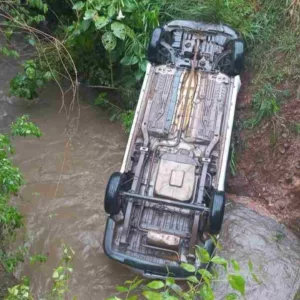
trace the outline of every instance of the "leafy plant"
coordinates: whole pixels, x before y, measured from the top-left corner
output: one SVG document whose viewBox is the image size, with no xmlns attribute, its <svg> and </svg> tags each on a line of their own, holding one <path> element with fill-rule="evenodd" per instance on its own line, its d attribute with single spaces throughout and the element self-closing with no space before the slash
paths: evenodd
<svg viewBox="0 0 300 300">
<path fill-rule="evenodd" d="M 42 254 L 33 254 L 35 255 L 31 255 L 29 258 L 30 264 L 41 263 L 42 263 L 46 262 L 48 257 L 46 255 Z"/>
<path fill-rule="evenodd" d="M 54 270 L 53 275 L 52 273 L 53 286 L 51 290 L 51 297 L 53 297 L 53 299 L 60 300 L 64 300 L 67 293 L 69 292 L 68 283 L 73 270 L 70 264 L 73 257 L 75 253 L 73 249 L 72 248 L 65 245 L 63 247 L 63 256 L 60 263 L 59 267 Z"/>
<path fill-rule="evenodd" d="M 108 100 L 108 94 L 102 91 L 94 101 L 94 105 L 101 107 L 105 109 L 109 112 L 111 121 L 120 120 L 126 133 L 129 133 L 130 131 L 134 116 L 135 111 L 131 110 L 127 110 L 122 108 L 118 105 Z"/>
<path fill-rule="evenodd" d="M 8 294 L 5 298 L 5 300 L 33 300 L 33 298 L 30 292 L 30 285 L 29 280 L 25 277 L 24 276 L 21 283 L 10 288 L 8 288 Z"/>
<path fill-rule="evenodd" d="M 240 266 L 237 261 L 233 259 L 229 261 L 219 256 L 210 256 L 206 249 L 200 247 L 196 247 L 196 254 L 198 259 L 203 263 L 207 263 L 208 268 L 197 268 L 193 265 L 186 263 L 182 263 L 181 266 L 184 270 L 191 274 L 190 276 L 186 278 L 187 287 L 186 289 L 176 284 L 175 278 L 169 277 L 165 280 L 153 280 L 144 285 L 144 280 L 137 277 L 132 280 L 127 280 L 123 286 L 117 286 L 116 289 L 119 293 L 125 294 L 123 298 L 119 298 L 122 296 L 114 296 L 107 299 L 107 300 L 136 299 L 141 299 L 143 295 L 143 299 L 154 300 L 161 299 L 180 300 L 178 299 L 192 300 L 200 298 L 207 300 L 211 300 L 215 299 L 214 293 L 212 289 L 213 282 L 220 281 L 218 271 L 214 268 L 209 268 L 210 264 L 218 265 L 224 270 L 226 279 L 225 280 L 235 292 L 228 293 L 225 297 L 225 299 L 230 300 L 238 299 L 239 295 L 243 297 L 245 294 L 246 281 L 244 277 L 241 273 Z M 260 282 L 256 275 L 254 274 L 252 262 L 249 260 L 248 268 L 253 280 Z M 217 240 L 213 238 L 218 248 L 222 248 Z"/>
<path fill-rule="evenodd" d="M 285 91 L 274 89 L 271 85 L 267 84 L 255 94 L 252 100 L 252 105 L 255 113 L 253 117 L 249 119 L 245 122 L 245 127 L 252 128 L 260 123 L 263 118 L 276 116 L 280 109 L 280 103 L 283 99 L 289 95 L 289 91 L 283 90 Z"/>
<path fill-rule="evenodd" d="M 14 166 L 11 159 L 14 152 L 11 142 L 10 137 L 7 135 L 0 134 L 0 234 L 4 241 L 6 237 L 13 238 L 16 229 L 19 228 L 24 224 L 22 222 L 23 218 L 16 208 L 9 204 L 10 196 L 17 193 L 24 182 L 24 180 L 18 168 Z M 30 122 L 28 116 L 23 116 L 16 119 L 16 122 L 11 125 L 11 136 L 34 136 L 39 137 L 41 136 L 41 132 L 37 126 Z M 18 263 L 24 260 L 26 249 L 23 247 L 19 247 L 18 249 L 10 253 L 0 252 L 0 260 L 8 271 L 13 271 Z"/>
<path fill-rule="evenodd" d="M 21 263 L 25 261 L 25 258 L 28 254 L 28 248 L 25 246 L 19 246 L 18 248 L 9 253 L 3 252 L 5 251 L 0 250 L 0 260 L 4 267 L 5 267 L 6 271 L 11 272 L 15 271 L 15 270 L 19 263 Z"/>
<path fill-rule="evenodd" d="M 50 292 L 45 294 L 45 299 L 62 300 L 66 299 L 69 291 L 68 284 L 73 270 L 71 266 L 71 262 L 75 253 L 72 248 L 66 245 L 63 245 L 63 254 L 60 262 L 58 267 L 53 271 L 52 278 L 53 284 Z M 34 297 L 30 291 L 30 284 L 28 279 L 24 276 L 21 283 L 10 288 L 8 288 L 8 294 L 5 300 L 30 300 L 39 299 Z M 44 255 L 38 254 L 30 257 L 31 263 L 41 262 L 42 263 L 48 258 Z M 75 297 L 71 299 L 76 299 Z"/>
<path fill-rule="evenodd" d="M 42 134 L 39 128 L 33 123 L 29 121 L 29 117 L 28 115 L 24 115 L 18 118 L 17 118 L 15 122 L 11 124 L 11 132 L 12 136 L 20 136 L 24 137 L 29 136 L 41 137 L 43 135 Z"/>
<path fill-rule="evenodd" d="M 46 83 L 53 79 L 53 74 L 48 70 L 43 70 L 38 62 L 33 60 L 28 60 L 23 64 L 24 72 L 20 73 L 13 78 L 10 83 L 10 91 L 9 89 L 10 94 L 26 99 L 31 100 L 38 97 L 38 89 L 43 87 Z"/>
</svg>

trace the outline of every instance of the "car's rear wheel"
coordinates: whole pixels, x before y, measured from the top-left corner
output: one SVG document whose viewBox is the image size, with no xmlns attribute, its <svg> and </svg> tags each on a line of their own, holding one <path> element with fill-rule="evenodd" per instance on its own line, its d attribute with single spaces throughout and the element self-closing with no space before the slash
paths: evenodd
<svg viewBox="0 0 300 300">
<path fill-rule="evenodd" d="M 210 209 L 210 234 L 215 235 L 219 234 L 221 229 L 224 217 L 225 207 L 226 198 L 225 197 L 225 193 L 223 192 L 216 191 L 213 195 L 213 196 Z"/>
<path fill-rule="evenodd" d="M 125 181 L 125 175 L 119 172 L 114 172 L 110 177 L 110 178 L 107 185 L 105 194 L 104 205 L 106 213 L 110 214 L 111 215 L 115 215 L 119 213 L 121 209 L 122 203 L 121 197 L 120 196 L 120 192 Z"/>
</svg>

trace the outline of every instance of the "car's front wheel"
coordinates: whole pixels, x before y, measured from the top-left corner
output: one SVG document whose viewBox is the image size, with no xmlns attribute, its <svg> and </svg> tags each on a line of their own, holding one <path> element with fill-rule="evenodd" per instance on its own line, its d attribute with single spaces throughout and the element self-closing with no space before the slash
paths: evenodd
<svg viewBox="0 0 300 300">
<path fill-rule="evenodd" d="M 110 177 L 110 178 L 107 185 L 105 194 L 104 205 L 106 213 L 107 213 L 111 215 L 115 215 L 119 213 L 121 209 L 122 203 L 122 201 L 120 195 L 120 191 L 125 180 L 124 178 L 125 178 L 124 174 L 123 174 L 119 172 L 114 172 Z"/>
</svg>

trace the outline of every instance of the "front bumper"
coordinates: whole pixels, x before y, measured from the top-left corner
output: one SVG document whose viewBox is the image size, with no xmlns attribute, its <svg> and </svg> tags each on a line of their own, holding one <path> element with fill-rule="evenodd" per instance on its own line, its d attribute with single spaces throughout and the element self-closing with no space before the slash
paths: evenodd
<svg viewBox="0 0 300 300">
<path fill-rule="evenodd" d="M 106 226 L 103 244 L 104 251 L 106 255 L 112 259 L 117 261 L 131 268 L 140 273 L 145 277 L 156 278 L 161 278 L 172 277 L 178 279 L 183 279 L 191 275 L 191 273 L 187 272 L 182 268 L 178 265 L 179 266 L 170 266 L 154 264 L 150 262 L 146 261 L 133 257 L 127 255 L 116 251 L 112 249 L 114 230 L 115 222 L 110 216 L 107 221 Z"/>
</svg>

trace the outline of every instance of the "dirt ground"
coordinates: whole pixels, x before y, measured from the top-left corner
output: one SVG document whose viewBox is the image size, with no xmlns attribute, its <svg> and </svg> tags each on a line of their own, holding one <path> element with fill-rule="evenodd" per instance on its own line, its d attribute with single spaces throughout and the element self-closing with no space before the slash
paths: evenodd
<svg viewBox="0 0 300 300">
<path fill-rule="evenodd" d="M 288 88 L 291 92 L 291 96 L 282 104 L 278 117 L 273 117 L 272 119 L 264 120 L 257 126 L 252 129 L 242 130 L 238 136 L 238 144 L 243 145 L 237 154 L 237 169 L 236 176 L 230 176 L 228 183 L 228 192 L 240 197 L 233 197 L 235 201 L 242 202 L 262 213 L 270 215 L 286 225 L 300 237 L 300 134 L 294 131 L 292 127 L 293 122 L 300 123 L 300 101 L 296 91 L 299 90 L 299 84 L 288 85 L 287 83 L 280 88 L 284 89 Z M 250 117 L 253 112 L 251 108 L 251 100 L 252 96 L 251 85 L 251 75 L 246 73 L 242 77 L 242 82 L 243 86 L 239 95 L 236 114 L 236 120 L 243 121 Z"/>
</svg>

